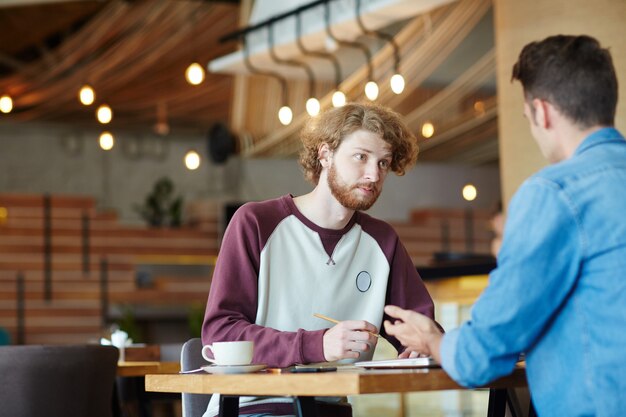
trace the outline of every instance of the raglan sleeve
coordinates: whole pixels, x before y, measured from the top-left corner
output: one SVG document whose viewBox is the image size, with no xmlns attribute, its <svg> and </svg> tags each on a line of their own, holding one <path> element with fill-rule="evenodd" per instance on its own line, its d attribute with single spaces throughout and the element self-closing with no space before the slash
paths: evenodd
<svg viewBox="0 0 626 417">
<path fill-rule="evenodd" d="M 391 265 L 387 291 L 386 304 L 390 304 L 418 312 L 425 315 L 434 320 L 434 303 L 415 266 L 406 249 L 394 231 L 394 243 L 395 247 L 392 253 Z M 397 339 L 386 335 L 383 327 L 381 330 L 386 339 L 390 341 L 398 351 L 403 351 L 404 348 Z M 392 320 L 388 315 L 384 314 L 383 320 Z"/>
<path fill-rule="evenodd" d="M 274 367 L 284 367 L 299 363 L 324 362 L 323 347 L 323 338 L 324 330 L 308 331 L 301 329 L 295 332 L 285 332 L 255 324 L 258 301 L 258 275 L 263 239 L 267 234 L 267 216 L 255 212 L 253 206 L 248 204 L 241 207 L 232 218 L 224 235 L 212 279 L 202 329 L 202 341 L 204 345 L 219 341 L 251 340 L 255 343 L 253 363 L 262 363 Z"/>
</svg>

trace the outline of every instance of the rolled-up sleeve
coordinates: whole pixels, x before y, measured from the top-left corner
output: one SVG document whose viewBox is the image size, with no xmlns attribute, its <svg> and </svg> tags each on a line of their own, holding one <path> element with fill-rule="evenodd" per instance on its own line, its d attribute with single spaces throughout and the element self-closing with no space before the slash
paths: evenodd
<svg viewBox="0 0 626 417">
<path fill-rule="evenodd" d="M 458 335 L 458 329 L 453 329 L 453 330 L 446 332 L 443 337 L 440 347 L 441 361 L 442 361 L 441 365 L 449 376 L 456 381 L 460 381 L 460 377 L 454 363 L 455 352 L 457 343 Z"/>
</svg>

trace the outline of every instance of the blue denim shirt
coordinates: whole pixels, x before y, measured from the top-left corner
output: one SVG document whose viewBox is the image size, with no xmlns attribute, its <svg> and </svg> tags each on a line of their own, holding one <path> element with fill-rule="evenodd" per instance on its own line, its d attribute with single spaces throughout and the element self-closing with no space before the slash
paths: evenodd
<svg viewBox="0 0 626 417">
<path fill-rule="evenodd" d="M 441 347 L 442 366 L 453 379 L 464 386 L 478 386 L 511 372 L 520 353 L 525 351 L 528 381 L 533 401 L 539 416 L 620 416 L 626 414 L 626 142 L 617 130 L 605 127 L 586 138 L 571 158 L 546 168 L 524 182 L 511 202 L 497 268 L 491 273 L 488 286 L 472 308 L 471 320 L 444 335 Z"/>
</svg>

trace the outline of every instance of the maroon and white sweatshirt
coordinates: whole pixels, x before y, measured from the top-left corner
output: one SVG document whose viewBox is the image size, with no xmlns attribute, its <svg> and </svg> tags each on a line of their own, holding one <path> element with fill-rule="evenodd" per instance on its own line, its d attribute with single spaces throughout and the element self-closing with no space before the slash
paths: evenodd
<svg viewBox="0 0 626 417">
<path fill-rule="evenodd" d="M 396 348 L 402 349 L 398 341 L 385 335 L 381 326 L 384 319 L 383 307 L 388 303 L 413 310 L 434 318 L 433 302 L 398 236 L 390 225 L 361 212 L 356 212 L 346 226 L 340 230 L 325 229 L 314 224 L 299 212 L 290 194 L 276 199 L 245 204 L 235 213 L 225 233 L 213 275 L 202 331 L 203 345 L 219 341 L 254 340 L 254 363 L 268 364 L 271 368 L 324 361 L 323 334 L 333 324 L 312 316 L 318 313 L 340 320 L 365 320 L 375 325 Z M 266 399 L 261 405 L 246 407 L 245 412 L 278 412 L 276 401 L 285 402 L 287 414 L 294 413 L 288 399 Z M 213 395 L 206 416 L 217 414 L 217 395 Z M 373 352 L 362 353 L 359 360 L 370 360 Z M 242 403 L 250 398 L 241 398 Z"/>
</svg>

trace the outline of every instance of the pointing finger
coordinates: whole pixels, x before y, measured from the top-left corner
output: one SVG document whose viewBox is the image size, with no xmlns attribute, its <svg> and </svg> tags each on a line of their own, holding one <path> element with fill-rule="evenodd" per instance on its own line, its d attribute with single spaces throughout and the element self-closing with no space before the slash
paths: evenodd
<svg viewBox="0 0 626 417">
<path fill-rule="evenodd" d="M 406 320 L 405 319 L 409 313 L 409 311 L 393 305 L 386 305 L 384 309 L 385 313 L 392 317 L 397 318 L 404 320 Z"/>
</svg>

